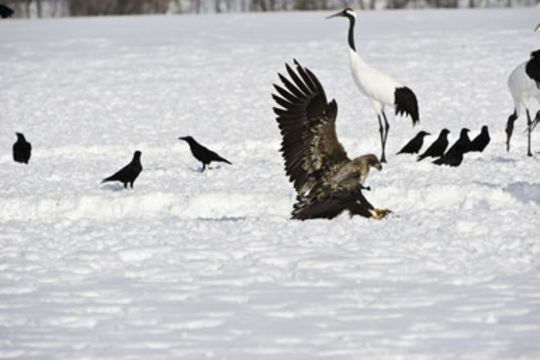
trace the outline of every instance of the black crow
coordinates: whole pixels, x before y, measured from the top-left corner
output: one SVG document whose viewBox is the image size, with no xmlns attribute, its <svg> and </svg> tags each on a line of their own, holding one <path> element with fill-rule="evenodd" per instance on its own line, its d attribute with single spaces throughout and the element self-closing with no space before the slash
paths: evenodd
<svg viewBox="0 0 540 360">
<path fill-rule="evenodd" d="M 443 156 L 446 149 L 448 145 L 448 134 L 450 131 L 444 127 L 441 131 L 438 137 L 428 148 L 424 153 L 418 156 L 417 160 L 420 161 L 427 157 L 439 157 Z"/>
<path fill-rule="evenodd" d="M 417 135 L 408 142 L 397 154 L 407 153 L 408 154 L 414 154 L 418 153 L 422 146 L 423 145 L 424 137 L 431 134 L 424 131 L 420 131 Z"/>
<path fill-rule="evenodd" d="M 295 59 L 296 71 L 286 64 L 286 69 L 291 80 L 278 73 L 283 86 L 273 85 L 279 95 L 273 93 L 273 98 L 279 106 L 274 109 L 282 136 L 281 152 L 285 163 L 285 170 L 297 193 L 297 200 L 293 207 L 292 218 L 300 220 L 319 218 L 332 219 L 347 210 L 351 216 L 358 215 L 379 220 L 391 212 L 387 209 L 377 209 L 367 201 L 361 191 L 369 188 L 364 186 L 371 168 L 382 169 L 379 159 L 373 153 L 350 159 L 338 139 L 336 133 L 335 124 L 337 116 L 337 104 L 335 100 L 328 101 L 323 88 L 316 76 L 309 69 L 302 67 Z"/>
<path fill-rule="evenodd" d="M 141 155 L 141 151 L 135 151 L 131 162 L 114 174 L 113 175 L 102 180 L 102 183 L 107 182 L 116 181 L 123 182 L 124 188 L 128 188 L 128 183 L 133 189 L 133 184 L 143 168 L 142 167 L 140 159 Z"/>
<path fill-rule="evenodd" d="M 13 144 L 13 160 L 16 162 L 23 163 L 27 164 L 31 156 L 31 150 L 32 148 L 30 143 L 26 141 L 25 137 L 22 133 L 16 132 L 17 137 L 17 141 Z"/>
<path fill-rule="evenodd" d="M 210 164 L 213 161 L 220 162 L 224 162 L 232 165 L 233 164 L 216 153 L 208 149 L 202 145 L 197 142 L 194 138 L 190 136 L 185 137 L 179 137 L 178 139 L 186 141 L 189 145 L 191 151 L 194 157 L 203 164 L 202 167 L 201 172 L 205 171 L 206 165 Z"/>
<path fill-rule="evenodd" d="M 475 151 L 482 152 L 490 142 L 490 138 L 488 130 L 488 128 L 485 124 L 481 129 L 481 133 L 472 140 L 471 144 L 470 151 Z"/>
<path fill-rule="evenodd" d="M 4 5 L 0 4 L 0 17 L 3 18 L 7 18 L 12 16 L 14 12 L 12 9 Z"/>
<path fill-rule="evenodd" d="M 471 142 L 468 136 L 469 129 L 463 128 L 460 133 L 460 137 L 450 148 L 443 156 L 433 162 L 434 164 L 441 165 L 443 164 L 455 167 L 460 165 L 463 159 L 463 154 L 470 151 Z"/>
</svg>

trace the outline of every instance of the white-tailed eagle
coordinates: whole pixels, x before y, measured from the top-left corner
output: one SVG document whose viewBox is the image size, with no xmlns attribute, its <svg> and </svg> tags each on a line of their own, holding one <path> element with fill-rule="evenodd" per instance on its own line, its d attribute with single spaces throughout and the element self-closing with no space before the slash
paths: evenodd
<svg viewBox="0 0 540 360">
<path fill-rule="evenodd" d="M 291 80 L 278 73 L 283 86 L 273 84 L 278 94 L 273 94 L 273 98 L 280 107 L 274 109 L 283 139 L 281 149 L 285 164 L 285 170 L 297 193 L 297 201 L 292 212 L 292 218 L 302 220 L 317 218 L 332 219 L 347 209 L 351 216 L 356 215 L 378 219 L 384 218 L 390 211 L 386 209 L 381 210 L 373 207 L 362 194 L 362 190 L 369 189 L 364 186 L 371 166 L 381 171 L 382 167 L 376 155 L 372 154 L 363 155 L 352 160 L 348 157 L 336 134 L 335 123 L 337 115 L 337 104 L 335 100 L 328 102 L 323 88 L 316 76 L 309 69 L 302 67 L 295 59 L 296 72 L 286 63 L 286 70 Z"/>
</svg>

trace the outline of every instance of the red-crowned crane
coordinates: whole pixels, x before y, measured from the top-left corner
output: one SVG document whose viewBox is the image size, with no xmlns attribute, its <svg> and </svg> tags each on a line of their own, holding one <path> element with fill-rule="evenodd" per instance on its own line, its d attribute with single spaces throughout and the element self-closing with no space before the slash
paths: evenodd
<svg viewBox="0 0 540 360">
<path fill-rule="evenodd" d="M 327 17 L 327 19 L 337 17 L 344 17 L 349 19 L 349 30 L 348 34 L 349 56 L 351 71 L 356 84 L 362 93 L 370 99 L 377 115 L 382 149 L 381 162 L 386 162 L 385 150 L 388 133 L 390 127 L 384 110 L 386 106 L 394 107 L 396 115 L 401 114 L 405 114 L 410 116 L 414 125 L 419 122 L 419 116 L 417 98 L 413 91 L 389 75 L 373 67 L 366 62 L 364 60 L 356 50 L 354 38 L 354 28 L 356 20 L 356 15 L 353 9 L 347 8 L 342 11 Z"/>
<path fill-rule="evenodd" d="M 527 155 L 532 157 L 531 146 L 531 132 L 540 120 L 540 111 L 538 111 L 533 122 L 531 118 L 527 104 L 529 100 L 534 99 L 540 104 L 540 49 L 532 52 L 529 60 L 520 64 L 513 70 L 508 79 L 508 86 L 512 96 L 514 104 L 514 112 L 508 118 L 505 131 L 507 136 L 506 143 L 507 152 L 510 148 L 510 141 L 514 127 L 514 123 L 524 109 L 527 116 L 527 128 L 528 138 Z"/>
</svg>

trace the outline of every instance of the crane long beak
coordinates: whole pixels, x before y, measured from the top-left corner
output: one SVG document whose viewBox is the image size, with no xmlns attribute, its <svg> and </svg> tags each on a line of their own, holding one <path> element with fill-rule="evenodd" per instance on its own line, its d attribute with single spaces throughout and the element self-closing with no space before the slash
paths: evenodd
<svg viewBox="0 0 540 360">
<path fill-rule="evenodd" d="M 342 11 L 339 12 L 331 15 L 330 15 L 324 18 L 327 19 L 331 19 L 331 18 L 343 16 Z"/>
</svg>

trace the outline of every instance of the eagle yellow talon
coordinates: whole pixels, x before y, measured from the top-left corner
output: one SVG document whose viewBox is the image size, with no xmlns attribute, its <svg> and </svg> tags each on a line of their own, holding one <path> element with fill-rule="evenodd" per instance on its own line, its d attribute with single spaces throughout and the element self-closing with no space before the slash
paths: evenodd
<svg viewBox="0 0 540 360">
<path fill-rule="evenodd" d="M 378 220 L 381 220 L 385 218 L 388 214 L 392 212 L 391 210 L 387 209 L 378 209 L 376 208 L 372 210 L 377 214 L 371 216 L 371 218 Z"/>
</svg>

